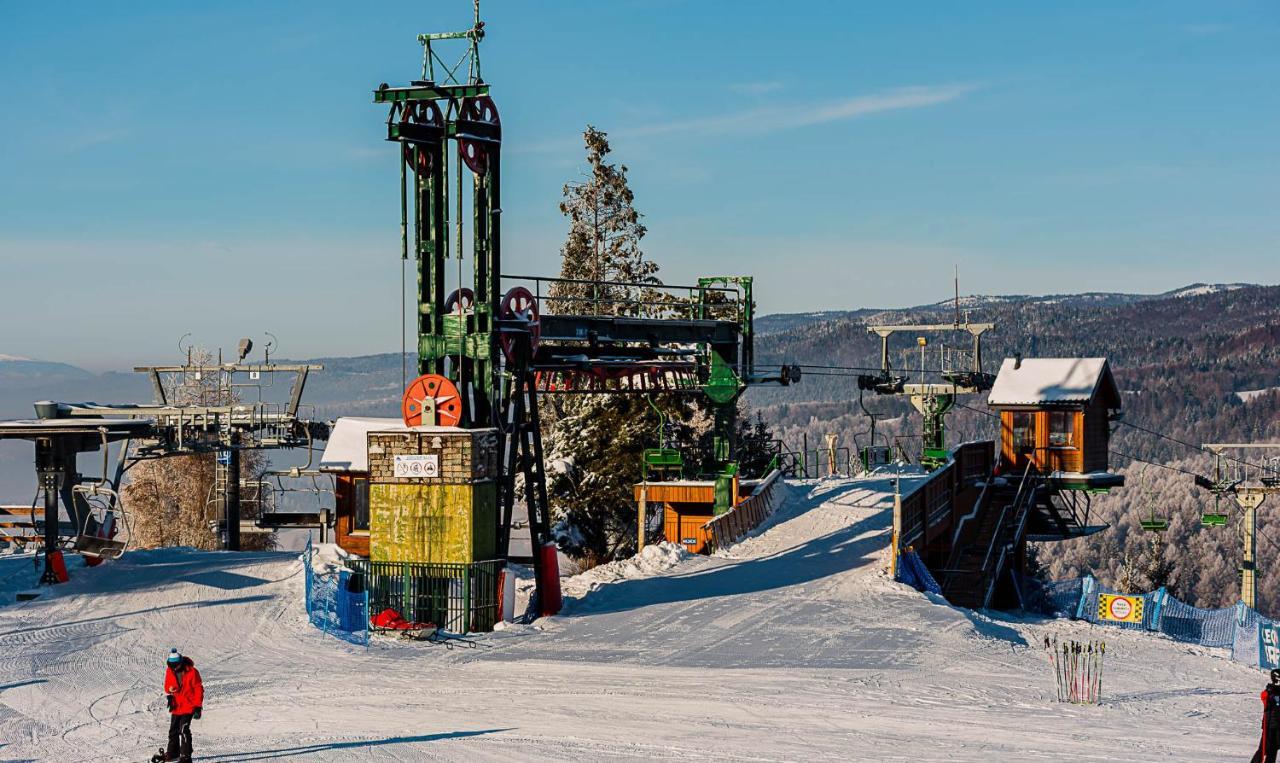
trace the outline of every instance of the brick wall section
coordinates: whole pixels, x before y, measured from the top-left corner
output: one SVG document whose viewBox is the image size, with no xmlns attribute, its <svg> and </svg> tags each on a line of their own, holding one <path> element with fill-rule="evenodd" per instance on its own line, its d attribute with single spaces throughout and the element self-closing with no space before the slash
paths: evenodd
<svg viewBox="0 0 1280 763">
<path fill-rule="evenodd" d="M 499 473 L 498 433 L 495 428 L 468 430 L 450 427 L 424 427 L 409 431 L 369 432 L 367 441 L 371 482 L 385 484 L 470 484 L 495 480 Z M 440 477 L 398 478 L 394 476 L 394 459 L 396 455 L 423 455 L 434 454 L 439 456 Z"/>
</svg>

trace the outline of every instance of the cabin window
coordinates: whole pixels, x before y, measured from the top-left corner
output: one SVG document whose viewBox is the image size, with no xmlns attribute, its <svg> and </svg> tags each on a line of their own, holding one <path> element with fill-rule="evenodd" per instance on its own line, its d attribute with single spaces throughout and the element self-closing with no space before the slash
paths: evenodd
<svg viewBox="0 0 1280 763">
<path fill-rule="evenodd" d="M 1048 416 L 1049 420 L 1049 444 L 1053 447 L 1070 447 L 1074 445 L 1075 411 L 1051 411 Z"/>
<path fill-rule="evenodd" d="M 1012 417 L 1012 440 L 1015 451 L 1019 453 L 1032 452 L 1035 448 L 1035 415 L 1031 412 L 1013 412 Z"/>
<path fill-rule="evenodd" d="M 352 494 L 354 513 L 354 531 L 361 532 L 368 532 L 370 527 L 369 486 L 369 479 L 358 479 L 353 480 Z"/>
</svg>

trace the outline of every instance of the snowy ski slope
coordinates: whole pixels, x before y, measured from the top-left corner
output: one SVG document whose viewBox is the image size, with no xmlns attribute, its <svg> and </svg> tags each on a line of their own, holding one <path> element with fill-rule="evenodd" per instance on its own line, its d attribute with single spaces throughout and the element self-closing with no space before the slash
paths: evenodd
<svg viewBox="0 0 1280 763">
<path fill-rule="evenodd" d="M 197 760 L 593 760 L 602 759 L 1012 761 L 1246 760 L 1254 747 L 1260 675 L 1211 650 L 1080 623 L 998 621 L 951 608 L 889 581 L 883 573 L 892 499 L 888 479 L 791 484 L 788 500 L 765 530 L 715 558 L 692 558 L 669 547 L 565 581 L 569 601 L 564 616 L 494 634 L 471 649 L 377 641 L 368 651 L 326 637 L 308 625 L 301 611 L 302 567 L 291 553 L 227 554 L 173 550 L 131 553 L 121 562 L 81 571 L 50 598 L 13 604 L 12 592 L 31 579 L 31 558 L 0 556 L 0 685 L 0 760 L 143 761 L 159 744 L 168 719 L 160 692 L 164 655 L 172 645 L 193 657 L 208 686 L 205 717 L 195 724 Z M 1109 649 L 1102 707 L 1058 706 L 1041 644 L 1045 635 L 1106 639 Z"/>
</svg>

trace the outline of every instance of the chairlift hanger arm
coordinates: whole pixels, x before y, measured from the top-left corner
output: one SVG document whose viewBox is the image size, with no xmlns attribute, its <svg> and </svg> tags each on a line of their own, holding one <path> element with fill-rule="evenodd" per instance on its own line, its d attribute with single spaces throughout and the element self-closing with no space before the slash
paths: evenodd
<svg viewBox="0 0 1280 763">
<path fill-rule="evenodd" d="M 975 336 L 979 336 L 987 331 L 994 329 L 995 323 L 972 323 L 967 322 L 956 324 L 909 324 L 889 325 L 867 326 L 868 333 L 874 333 L 885 339 L 894 333 L 903 332 L 928 332 L 965 331 Z"/>
</svg>

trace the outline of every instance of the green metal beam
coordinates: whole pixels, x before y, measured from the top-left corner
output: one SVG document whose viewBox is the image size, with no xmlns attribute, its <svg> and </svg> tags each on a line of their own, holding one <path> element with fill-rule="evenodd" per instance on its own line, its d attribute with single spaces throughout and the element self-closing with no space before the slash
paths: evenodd
<svg viewBox="0 0 1280 763">
<path fill-rule="evenodd" d="M 457 99 L 487 95 L 489 91 L 489 85 L 482 84 L 454 85 L 417 84 L 405 87 L 390 87 L 384 84 L 373 92 L 374 103 L 386 104 L 419 101 L 432 101 Z"/>
</svg>

